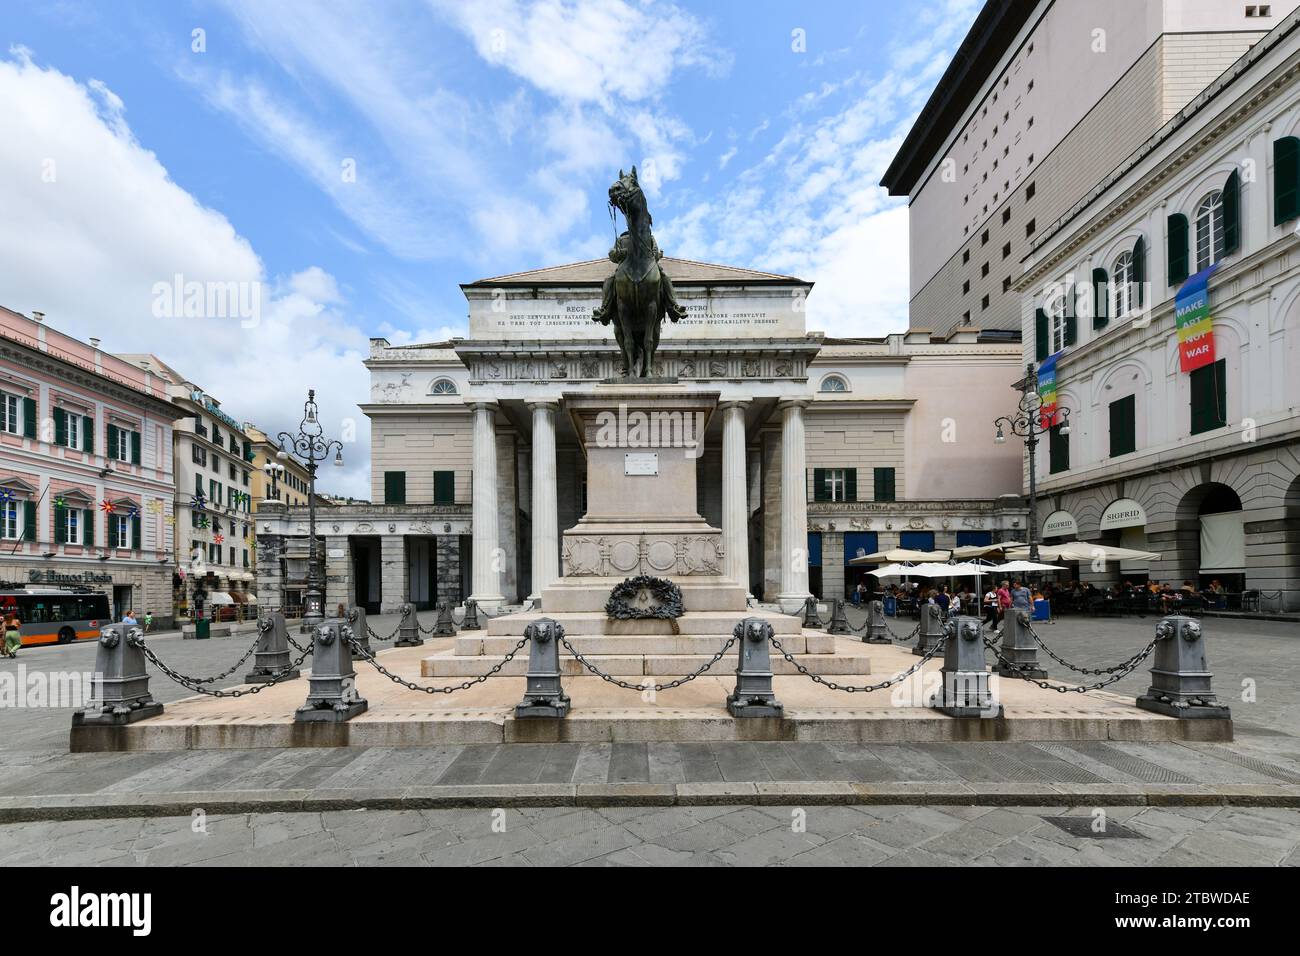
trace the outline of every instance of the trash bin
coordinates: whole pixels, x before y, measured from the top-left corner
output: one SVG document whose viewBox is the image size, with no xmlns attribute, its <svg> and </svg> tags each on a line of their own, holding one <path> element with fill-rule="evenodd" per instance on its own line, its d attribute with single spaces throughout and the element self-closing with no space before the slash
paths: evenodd
<svg viewBox="0 0 1300 956">
<path fill-rule="evenodd" d="M 201 618 L 195 621 L 195 639 L 210 639 L 210 620 L 205 618 Z"/>
<path fill-rule="evenodd" d="M 897 610 L 897 602 L 895 598 L 891 596 L 886 596 L 883 602 L 883 610 L 884 614 L 891 617 L 896 616 Z"/>
</svg>

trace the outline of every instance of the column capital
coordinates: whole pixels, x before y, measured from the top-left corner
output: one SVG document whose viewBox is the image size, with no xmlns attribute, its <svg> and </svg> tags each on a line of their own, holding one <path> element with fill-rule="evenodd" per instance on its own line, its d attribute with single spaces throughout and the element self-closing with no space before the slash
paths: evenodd
<svg viewBox="0 0 1300 956">
<path fill-rule="evenodd" d="M 488 399 L 468 399 L 465 404 L 473 410 L 487 409 L 494 412 L 499 409 L 499 404 L 496 400 Z"/>
<path fill-rule="evenodd" d="M 781 399 L 777 405 L 778 410 L 783 411 L 790 408 L 802 409 L 808 407 L 812 401 L 811 397 L 800 397 L 794 398 Z"/>
<path fill-rule="evenodd" d="M 732 408 L 746 409 L 751 403 L 751 399 L 727 399 L 718 402 L 716 408 L 721 411 Z"/>
<path fill-rule="evenodd" d="M 529 399 L 525 400 L 526 406 L 532 411 L 536 411 L 540 409 L 549 409 L 553 411 L 558 411 L 559 403 L 556 399 L 545 399 L 539 398 L 537 399 Z"/>
</svg>

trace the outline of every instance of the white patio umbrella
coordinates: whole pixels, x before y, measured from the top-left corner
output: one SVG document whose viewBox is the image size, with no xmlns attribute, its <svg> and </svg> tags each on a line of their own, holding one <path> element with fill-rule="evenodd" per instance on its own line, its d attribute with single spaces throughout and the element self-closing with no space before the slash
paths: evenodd
<svg viewBox="0 0 1300 956">
<path fill-rule="evenodd" d="M 906 577 L 913 572 L 913 565 L 894 563 L 865 572 L 868 574 L 879 578 L 896 577 Z"/>
<path fill-rule="evenodd" d="M 848 563 L 852 565 L 857 565 L 883 562 L 932 562 L 938 560 L 946 560 L 950 554 L 947 550 L 937 551 L 923 551 L 899 548 L 852 557 Z"/>
<path fill-rule="evenodd" d="M 1023 560 L 1013 560 L 993 568 L 987 569 L 992 573 L 1020 573 L 1063 570 L 1069 569 L 1062 566 L 1039 563 Z"/>
<path fill-rule="evenodd" d="M 1160 553 L 1100 544 L 1095 542 L 1076 541 L 1057 545 L 1039 545 L 1039 558 L 1049 561 L 1079 561 L 1088 562 L 1099 560 L 1106 562 L 1114 562 L 1130 560 L 1156 560 L 1160 558 Z M 1030 558 L 1029 548 L 1025 547 L 1011 550 L 1007 554 L 1007 558 L 1014 560 Z"/>
<path fill-rule="evenodd" d="M 1027 546 L 1022 542 L 1014 541 L 980 546 L 963 546 L 955 548 L 952 552 L 952 557 L 962 560 L 987 557 L 993 555 L 1000 555 L 1011 549 L 1019 548 Z"/>
</svg>

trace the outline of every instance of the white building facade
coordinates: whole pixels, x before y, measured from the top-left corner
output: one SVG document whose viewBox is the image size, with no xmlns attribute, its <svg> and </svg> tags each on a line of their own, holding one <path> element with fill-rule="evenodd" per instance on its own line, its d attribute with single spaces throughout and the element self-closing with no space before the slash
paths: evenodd
<svg viewBox="0 0 1300 956">
<path fill-rule="evenodd" d="M 689 315 L 680 324 L 665 323 L 654 372 L 665 393 L 707 394 L 712 405 L 696 462 L 697 512 L 720 533 L 721 553 L 710 558 L 677 554 L 676 562 L 716 564 L 757 598 L 789 605 L 809 595 L 843 597 L 867 569 L 846 565 L 853 556 L 900 545 L 933 550 L 1024 536 L 1018 454 L 992 443 L 992 420 L 1012 396 L 1008 386 L 1021 374 L 1018 333 L 990 338 L 963 329 L 942 340 L 920 331 L 877 339 L 831 339 L 807 329 L 808 282 L 789 276 L 667 258 L 662 263 Z M 564 545 L 564 534 L 586 514 L 587 467 L 569 407 L 617 376 L 618 352 L 610 329 L 590 319 L 612 262 L 599 260 L 467 283 L 470 338 L 397 348 L 380 338 L 370 344 L 371 402 L 361 408 L 372 422 L 372 504 L 343 504 L 317 516 L 327 573 L 327 606 L 351 602 L 387 612 L 409 602 L 421 607 L 472 597 L 484 605 L 515 604 L 537 595 L 557 576 L 588 573 L 593 560 L 609 575 L 637 573 L 616 554 L 579 554 Z M 281 601 L 286 581 L 267 556 L 286 553 L 306 531 L 305 511 L 263 502 L 257 515 L 259 600 Z M 668 575 L 687 570 L 664 565 Z"/>
<path fill-rule="evenodd" d="M 1055 364 L 1058 403 L 1070 411 L 1070 434 L 1055 429 L 1038 460 L 1039 516 L 1045 534 L 1141 547 L 1161 554 L 1156 562 L 1079 569 L 1082 577 L 1102 581 L 1145 579 L 1204 585 L 1217 578 L 1230 590 L 1252 593 L 1264 609 L 1300 609 L 1300 249 L 1300 27 L 1294 13 L 1279 23 L 1128 156 L 1114 155 L 1114 168 L 1054 222 L 1044 223 L 1016 281 L 1026 361 Z M 1179 314 L 1191 320 L 1186 298 L 1199 277 L 1206 284 L 1210 331 L 1180 347 Z"/>
</svg>

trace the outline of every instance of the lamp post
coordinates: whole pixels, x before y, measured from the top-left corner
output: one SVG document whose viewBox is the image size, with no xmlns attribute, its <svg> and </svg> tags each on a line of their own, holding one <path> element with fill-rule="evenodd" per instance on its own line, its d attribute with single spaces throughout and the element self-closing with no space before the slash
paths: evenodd
<svg viewBox="0 0 1300 956">
<path fill-rule="evenodd" d="M 1023 439 L 1028 453 L 1029 497 L 1029 517 L 1027 526 L 1030 561 L 1039 561 L 1039 548 L 1037 526 L 1036 450 L 1041 435 L 1048 432 L 1053 424 L 1059 424 L 1062 435 L 1069 435 L 1069 409 L 1057 408 L 1045 426 L 1041 412 L 1042 402 L 1038 389 L 1038 378 L 1036 364 L 1028 363 L 1025 378 L 1011 386 L 1021 392 L 1017 413 L 1012 416 L 999 416 L 994 422 L 996 429 L 995 442 L 999 444 L 1006 442 L 1005 429 Z"/>
<path fill-rule="evenodd" d="M 270 490 L 268 498 L 274 500 L 279 500 L 278 484 L 280 477 L 285 473 L 285 466 L 277 462 L 269 461 L 262 467 L 270 482 Z"/>
<path fill-rule="evenodd" d="M 304 462 L 309 475 L 308 505 L 309 511 L 309 559 L 303 623 L 307 628 L 324 621 L 324 575 L 318 559 L 316 532 L 315 483 L 318 462 L 326 460 L 331 450 L 335 451 L 334 466 L 343 466 L 341 441 L 324 439 L 312 388 L 304 405 L 304 413 L 297 435 L 284 432 L 278 433 L 279 447 L 276 457 L 282 461 L 288 459 L 287 441 L 295 456 Z"/>
</svg>

